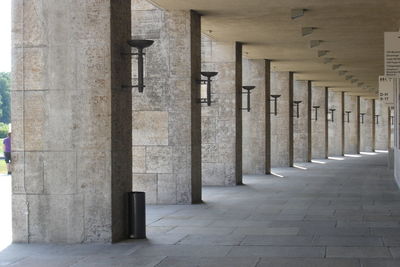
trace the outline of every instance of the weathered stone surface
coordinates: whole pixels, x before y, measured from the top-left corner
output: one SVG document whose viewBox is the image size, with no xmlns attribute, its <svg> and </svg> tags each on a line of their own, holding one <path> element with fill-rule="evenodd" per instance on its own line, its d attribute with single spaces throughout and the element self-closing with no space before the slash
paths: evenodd
<svg viewBox="0 0 400 267">
<path fill-rule="evenodd" d="M 294 109 L 294 123 L 293 127 L 294 135 L 294 162 L 307 162 L 308 158 L 308 122 L 311 118 L 308 117 L 308 81 L 299 81 L 295 80 L 294 83 L 294 101 L 302 101 L 299 105 L 299 118 L 297 118 L 297 111 L 295 106 Z"/>
<path fill-rule="evenodd" d="M 329 91 L 328 95 L 329 99 L 329 104 L 328 109 L 335 109 L 333 116 L 333 123 L 332 120 L 332 115 L 328 115 L 328 127 L 329 127 L 328 131 L 329 137 L 328 141 L 329 149 L 328 147 L 329 156 L 343 156 L 342 145 L 342 127 L 343 115 L 341 114 L 342 110 L 342 103 L 341 99 L 342 92 Z"/>
<path fill-rule="evenodd" d="M 13 142 L 13 211 L 13 239 L 18 242 L 51 242 L 68 243 L 116 241 L 126 237 L 126 211 L 123 207 L 123 197 L 131 188 L 132 177 L 131 144 L 132 103 L 130 91 L 120 90 L 122 84 L 129 84 L 131 71 L 130 57 L 121 58 L 121 44 L 130 37 L 130 3 L 125 1 L 52 1 L 46 0 L 24 1 L 13 1 L 13 35 L 12 100 Z"/>
<path fill-rule="evenodd" d="M 163 145 L 168 145 L 168 112 L 154 111 L 135 111 L 132 116 L 133 120 L 133 125 L 132 142 L 134 146 Z"/>
<path fill-rule="evenodd" d="M 326 141 L 325 137 L 326 131 L 325 133 L 326 128 L 325 127 L 327 122 L 326 119 L 326 114 L 325 109 L 326 107 L 325 102 L 326 92 L 325 87 L 316 87 L 312 86 L 312 106 L 321 106 L 318 110 L 318 120 L 312 120 L 312 158 L 326 158 Z"/>
<path fill-rule="evenodd" d="M 265 101 L 266 97 L 265 86 L 266 83 L 265 60 L 255 60 L 243 59 L 243 84 L 257 86 L 251 93 L 251 112 L 242 112 L 243 120 L 243 174 L 265 174 L 265 132 L 266 128 L 265 124 L 266 114 L 266 105 Z M 243 95 L 242 103 L 247 104 L 247 96 Z"/>
<path fill-rule="evenodd" d="M 369 99 L 365 99 L 361 98 L 360 101 L 360 113 L 365 113 L 363 123 L 361 120 L 360 125 L 360 150 L 364 152 L 373 152 L 373 138 L 372 136 L 374 119 L 373 118 L 372 101 L 374 100 Z"/>
<path fill-rule="evenodd" d="M 377 150 L 387 150 L 389 145 L 388 127 L 389 115 L 388 110 L 388 106 L 380 101 L 376 101 L 376 115 L 379 115 L 379 119 L 375 121 L 375 123 L 379 122 L 376 125 L 376 141 L 375 145 Z"/>
<path fill-rule="evenodd" d="M 346 94 L 345 97 L 345 111 L 351 111 L 350 116 L 349 114 L 350 122 L 347 122 L 347 115 L 345 112 L 345 153 L 350 154 L 357 154 L 357 97 L 355 96 L 350 96 Z"/>
<path fill-rule="evenodd" d="M 241 157 L 236 150 L 237 134 L 238 129 L 237 124 L 238 119 L 236 111 L 239 109 L 236 99 L 236 76 L 241 74 L 237 73 L 236 66 L 236 45 L 232 42 L 217 42 L 202 34 L 202 40 L 201 44 L 202 50 L 202 71 L 214 71 L 219 72 L 217 76 L 212 78 L 212 106 L 203 105 L 201 110 L 202 120 L 201 130 L 202 138 L 202 181 L 203 185 L 235 185 L 236 181 L 230 175 L 236 176 L 236 171 L 225 173 L 225 165 L 235 165 L 237 155 Z M 206 98 L 206 95 L 201 96 Z"/>
<path fill-rule="evenodd" d="M 289 72 L 271 72 L 271 95 L 281 95 L 277 103 L 277 110 L 278 112 L 276 116 L 273 113 L 271 116 L 271 167 L 282 167 L 290 165 L 289 152 L 289 109 L 292 108 L 292 103 L 289 103 Z M 273 110 L 273 104 L 271 104 L 271 110 Z"/>
<path fill-rule="evenodd" d="M 200 29 L 200 16 L 194 12 L 188 11 L 172 11 L 162 10 L 143 0 L 136 0 L 131 2 L 132 22 L 132 30 L 131 34 L 133 39 L 151 39 L 155 41 L 153 45 L 146 50 L 145 65 L 145 83 L 146 87 L 143 94 L 133 90 L 132 106 L 133 114 L 133 187 L 146 192 L 148 204 L 170 204 L 198 202 L 201 198 L 201 136 L 199 131 L 201 124 L 200 104 L 197 102 L 200 94 L 200 85 L 194 82 L 200 78 L 200 58 L 201 54 Z M 137 62 L 133 60 L 132 84 L 137 84 Z"/>
</svg>

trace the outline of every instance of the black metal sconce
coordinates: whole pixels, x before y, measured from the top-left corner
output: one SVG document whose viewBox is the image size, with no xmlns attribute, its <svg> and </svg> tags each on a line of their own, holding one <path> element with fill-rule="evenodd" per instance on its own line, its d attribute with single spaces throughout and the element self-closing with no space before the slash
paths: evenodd
<svg viewBox="0 0 400 267">
<path fill-rule="evenodd" d="M 318 119 L 318 108 L 319 110 L 320 106 L 313 106 L 314 111 L 315 115 L 314 119 L 313 120 L 317 121 Z"/>
<path fill-rule="evenodd" d="M 130 47 L 136 48 L 139 51 L 136 53 L 121 53 L 124 55 L 138 56 L 138 85 L 122 86 L 124 88 L 138 88 L 139 92 L 139 93 L 143 93 L 143 91 L 145 87 L 143 79 L 144 79 L 144 61 L 143 63 L 145 53 L 142 51 L 146 48 L 151 46 L 154 42 L 153 40 L 140 40 L 136 39 L 138 40 L 130 40 L 126 43 L 128 43 Z"/>
<path fill-rule="evenodd" d="M 208 79 L 202 80 L 204 79 L 197 81 L 201 84 L 207 85 L 206 94 L 206 98 L 200 98 L 200 103 L 207 103 L 208 106 L 211 106 L 212 101 L 211 98 L 211 82 L 212 82 L 211 78 L 219 74 L 217 73 L 219 72 L 201 72 L 201 75 L 207 78 Z"/>
<path fill-rule="evenodd" d="M 345 122 L 350 123 L 350 115 L 351 111 L 345 111 L 345 112 L 347 115 L 347 121 Z"/>
<path fill-rule="evenodd" d="M 274 114 L 276 117 L 278 113 L 277 112 L 277 100 L 280 96 L 281 98 L 281 95 L 271 95 L 269 96 L 273 99 L 270 99 L 270 101 L 274 101 L 274 112 L 271 114 Z"/>
<path fill-rule="evenodd" d="M 394 125 L 394 116 L 390 116 L 391 125 Z"/>
<path fill-rule="evenodd" d="M 362 124 L 364 124 L 364 116 L 367 114 L 365 113 L 360 113 L 361 123 Z"/>
<path fill-rule="evenodd" d="M 337 110 L 333 108 L 329 109 L 328 115 L 329 113 L 331 118 L 327 120 L 333 122 L 334 122 L 334 112 Z"/>
<path fill-rule="evenodd" d="M 246 92 L 242 92 L 242 94 L 247 94 L 247 108 L 242 108 L 242 110 L 247 110 L 249 113 L 251 109 L 251 103 L 250 98 L 251 90 L 252 90 L 256 87 L 254 86 L 244 86 L 242 87 L 245 91 L 246 89 Z"/>
<path fill-rule="evenodd" d="M 296 107 L 296 116 L 294 117 L 299 118 L 299 104 L 303 102 L 301 101 L 293 101 L 294 107 Z"/>
<path fill-rule="evenodd" d="M 379 116 L 381 115 L 374 115 L 375 120 L 377 125 L 379 125 Z"/>
</svg>

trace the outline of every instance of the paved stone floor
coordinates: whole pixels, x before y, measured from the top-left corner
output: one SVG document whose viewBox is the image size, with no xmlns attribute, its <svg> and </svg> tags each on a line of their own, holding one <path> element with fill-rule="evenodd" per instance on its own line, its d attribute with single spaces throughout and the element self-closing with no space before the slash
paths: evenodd
<svg viewBox="0 0 400 267">
<path fill-rule="evenodd" d="M 315 161 L 309 164 L 298 164 L 298 168 L 274 169 L 275 176 L 247 176 L 244 181 L 247 185 L 227 188 L 205 188 L 204 193 L 205 204 L 190 206 L 148 206 L 148 240 L 125 242 L 113 245 L 31 245 L 13 244 L 0 253 L 0 265 L 19 266 L 221 266 L 243 266 L 344 267 L 361 266 L 365 267 L 400 266 L 400 193 L 390 173 L 386 168 L 386 154 L 372 155 L 356 156 Z"/>
</svg>

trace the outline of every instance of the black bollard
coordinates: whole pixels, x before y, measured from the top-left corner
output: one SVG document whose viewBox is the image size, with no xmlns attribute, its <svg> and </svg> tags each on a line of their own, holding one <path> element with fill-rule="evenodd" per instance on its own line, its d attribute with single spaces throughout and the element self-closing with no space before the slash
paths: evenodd
<svg viewBox="0 0 400 267">
<path fill-rule="evenodd" d="M 129 234 L 129 238 L 136 239 L 146 239 L 146 227 L 145 196 L 145 192 L 128 192 L 128 205 L 129 213 L 128 211 Z"/>
</svg>

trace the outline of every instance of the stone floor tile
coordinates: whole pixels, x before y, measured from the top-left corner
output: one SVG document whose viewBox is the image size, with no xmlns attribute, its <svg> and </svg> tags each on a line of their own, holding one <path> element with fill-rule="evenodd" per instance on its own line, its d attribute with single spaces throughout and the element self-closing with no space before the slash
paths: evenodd
<svg viewBox="0 0 400 267">
<path fill-rule="evenodd" d="M 184 257 L 166 257 L 161 263 L 156 266 L 159 267 L 168 267 L 172 266 L 177 267 L 254 267 L 258 263 L 259 259 L 258 257 L 254 257 L 250 258 L 246 257 L 240 258 L 206 258 Z"/>
<path fill-rule="evenodd" d="M 313 238 L 312 236 L 278 236 L 258 235 L 247 235 L 241 243 L 241 245 L 246 246 L 250 246 L 254 245 L 259 246 L 311 246 Z"/>
<path fill-rule="evenodd" d="M 373 259 L 361 259 L 361 267 L 399 267 L 400 265 L 400 260 L 391 260 Z"/>
<path fill-rule="evenodd" d="M 328 258 L 391 258 L 391 255 L 388 248 L 384 247 L 327 247 L 327 251 L 326 256 Z"/>
<path fill-rule="evenodd" d="M 364 247 L 378 247 L 383 246 L 383 242 L 381 238 L 377 237 L 369 237 L 347 236 L 316 236 L 312 242 L 313 245 L 318 246 L 332 246 L 353 247 L 357 247 L 355 246 Z"/>
<path fill-rule="evenodd" d="M 360 267 L 359 259 L 319 259 L 297 258 L 293 259 L 283 258 L 262 258 L 260 262 L 258 263 L 257 267 Z"/>
<path fill-rule="evenodd" d="M 228 257 L 248 257 L 248 256 L 252 257 L 256 256 L 263 257 L 304 257 L 323 258 L 325 255 L 325 248 L 321 247 L 294 247 L 286 246 L 288 247 L 282 246 L 236 246 L 229 252 Z"/>
<path fill-rule="evenodd" d="M 189 255 L 193 257 L 225 257 L 232 248 L 231 246 L 219 246 L 213 245 L 215 246 L 205 245 L 153 245 L 151 246 L 146 246 L 135 251 L 132 255 L 148 257 L 151 256 L 171 256 L 184 257 Z"/>
</svg>

